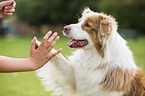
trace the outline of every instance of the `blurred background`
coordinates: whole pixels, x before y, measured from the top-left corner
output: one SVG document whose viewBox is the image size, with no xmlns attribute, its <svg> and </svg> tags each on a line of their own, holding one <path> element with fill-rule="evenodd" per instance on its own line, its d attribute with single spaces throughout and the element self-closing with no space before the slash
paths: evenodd
<svg viewBox="0 0 145 96">
<path fill-rule="evenodd" d="M 44 35 L 47 31 L 52 30 L 53 32 L 57 31 L 61 37 L 61 38 L 55 47 L 55 49 L 63 48 L 62 55 L 69 56 L 73 50 L 67 47 L 68 38 L 62 36 L 63 26 L 73 23 L 77 23 L 77 19 L 81 17 L 81 14 L 84 8 L 88 7 L 92 10 L 98 12 L 103 12 L 116 18 L 116 20 L 118 23 L 119 27 L 118 31 L 122 37 L 128 41 L 128 45 L 133 52 L 135 60 L 138 66 L 143 68 L 145 73 L 145 4 L 144 0 L 15 0 L 17 4 L 16 7 L 16 12 L 11 16 L 4 18 L 0 18 L 0 55 L 2 55 L 17 58 L 28 58 L 29 56 L 30 43 L 33 37 L 37 36 L 40 41 Z M 39 79 L 35 76 L 35 72 L 21 72 L 19 73 L 0 73 L 0 96 L 50 96 L 51 92 L 45 92 L 43 85 L 42 87 Z"/>
</svg>

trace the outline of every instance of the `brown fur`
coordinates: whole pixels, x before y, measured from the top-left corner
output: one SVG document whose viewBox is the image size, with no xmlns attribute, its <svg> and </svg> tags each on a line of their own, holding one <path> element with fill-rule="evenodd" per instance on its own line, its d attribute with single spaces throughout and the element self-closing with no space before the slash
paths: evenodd
<svg viewBox="0 0 145 96">
<path fill-rule="evenodd" d="M 103 51 L 102 58 L 104 56 L 104 52 L 106 47 L 106 43 L 111 33 L 111 27 L 112 29 L 111 24 L 109 21 L 109 17 L 106 15 L 99 15 L 97 19 L 98 23 L 99 23 L 98 34 L 97 38 L 98 38 L 100 43 L 102 47 L 101 48 L 102 53 Z"/>
<path fill-rule="evenodd" d="M 104 78 L 100 84 L 102 86 L 102 90 L 107 91 L 114 91 L 123 92 L 126 93 L 122 96 L 145 96 L 145 77 L 143 71 L 139 69 L 138 69 L 135 74 L 135 70 L 127 70 L 123 71 L 121 68 L 117 67 L 118 68 L 111 69 L 107 72 Z"/>
<path fill-rule="evenodd" d="M 93 16 L 86 18 L 85 22 L 82 24 L 82 29 L 86 31 L 90 36 L 93 42 L 95 43 L 95 47 L 100 55 L 103 57 L 104 57 L 105 48 L 105 44 L 107 40 L 108 39 L 111 32 L 111 27 L 109 26 L 111 26 L 109 21 L 109 17 L 106 15 L 100 15 L 98 16 Z M 79 23 L 80 21 L 82 19 L 79 19 Z"/>
<path fill-rule="evenodd" d="M 143 71 L 140 69 L 139 68 L 136 72 L 135 76 L 132 81 L 131 84 L 131 88 L 129 92 L 124 95 L 125 96 L 145 96 L 145 77 Z"/>
<path fill-rule="evenodd" d="M 143 73 L 139 68 L 137 71 L 133 70 L 124 70 L 118 67 L 116 67 L 116 68 L 108 70 L 104 78 L 100 84 L 102 86 L 102 90 L 107 91 L 115 91 L 122 92 L 126 93 L 122 96 L 145 96 L 145 78 Z M 86 19 L 82 25 L 81 24 L 82 29 L 86 31 L 89 35 L 93 42 L 94 42 L 95 46 L 96 49 L 101 56 L 104 57 L 106 45 L 106 43 L 112 31 L 112 27 L 116 29 L 114 30 L 117 30 L 117 23 L 114 18 L 105 14 L 102 13 L 98 16 L 93 16 L 86 18 Z M 92 12 L 88 9 L 86 9 L 83 13 L 82 15 Z M 82 18 L 81 17 L 78 21 L 80 22 Z"/>
<path fill-rule="evenodd" d="M 107 72 L 104 78 L 100 84 L 102 86 L 102 90 L 107 91 L 116 91 L 120 92 L 124 91 L 125 92 L 129 92 L 131 84 L 132 79 L 133 81 L 134 73 L 136 73 L 132 70 L 125 70 L 125 71 L 118 67 L 117 68 L 111 69 Z"/>
<path fill-rule="evenodd" d="M 95 46 L 96 49 L 101 56 L 102 56 L 104 52 L 101 51 L 101 47 L 102 47 L 97 37 L 99 24 L 98 24 L 97 20 L 97 16 L 94 16 L 86 18 L 85 22 L 82 24 L 82 29 L 86 31 L 86 33 L 87 31 L 89 35 L 93 42 L 94 42 Z M 91 27 L 87 27 L 86 25 L 87 24 Z"/>
</svg>

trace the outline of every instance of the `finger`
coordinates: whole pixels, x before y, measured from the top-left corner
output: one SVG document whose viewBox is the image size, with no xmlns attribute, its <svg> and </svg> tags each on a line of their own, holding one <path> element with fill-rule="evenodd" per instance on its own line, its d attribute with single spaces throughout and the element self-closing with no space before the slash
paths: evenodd
<svg viewBox="0 0 145 96">
<path fill-rule="evenodd" d="M 4 12 L 3 14 L 6 16 L 10 16 L 14 13 L 8 13 Z"/>
<path fill-rule="evenodd" d="M 55 52 L 51 54 L 50 53 L 48 58 L 50 58 L 50 59 L 58 54 L 62 51 L 62 48 L 61 48 Z"/>
<path fill-rule="evenodd" d="M 41 42 L 40 47 L 44 46 L 49 36 L 51 35 L 52 31 L 49 31 L 43 38 Z"/>
<path fill-rule="evenodd" d="M 15 8 L 11 6 L 13 5 L 4 7 L 4 9 L 9 10 L 9 9 L 13 9 Z"/>
<path fill-rule="evenodd" d="M 11 13 L 15 12 L 15 9 L 6 10 L 5 8 L 4 12 L 7 13 Z"/>
<path fill-rule="evenodd" d="M 60 38 L 58 35 L 49 47 L 48 50 L 49 53 L 58 41 Z"/>
<path fill-rule="evenodd" d="M 16 7 L 16 2 L 13 0 L 12 0 L 13 4 L 12 2 L 11 4 L 13 8 Z"/>
<path fill-rule="evenodd" d="M 9 5 L 5 6 L 5 9 L 14 9 L 16 5 L 15 1 L 11 1 L 13 2 Z"/>
<path fill-rule="evenodd" d="M 49 39 L 48 41 L 52 42 L 57 35 L 59 33 L 55 32 Z"/>
<path fill-rule="evenodd" d="M 45 45 L 45 46 L 47 49 L 53 40 L 54 40 L 58 33 L 56 31 L 48 40 L 46 44 Z"/>
<path fill-rule="evenodd" d="M 9 6 L 5 6 L 4 9 L 8 10 L 9 9 L 14 9 L 16 5 L 15 4 L 17 3 L 13 4 Z"/>
<path fill-rule="evenodd" d="M 7 6 L 11 4 L 13 2 L 11 1 L 4 1 L 0 3 L 0 10 L 5 6 Z"/>
<path fill-rule="evenodd" d="M 35 36 L 31 42 L 31 44 L 30 51 L 34 51 L 35 50 L 36 38 Z"/>
</svg>

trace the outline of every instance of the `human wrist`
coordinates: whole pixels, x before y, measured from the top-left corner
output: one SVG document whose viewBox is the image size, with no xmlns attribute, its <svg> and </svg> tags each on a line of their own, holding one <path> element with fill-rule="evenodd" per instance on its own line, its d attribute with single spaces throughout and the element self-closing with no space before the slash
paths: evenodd
<svg viewBox="0 0 145 96">
<path fill-rule="evenodd" d="M 33 58 L 29 58 L 28 61 L 30 66 L 29 66 L 31 71 L 37 70 L 39 68 L 36 63 L 36 62 Z"/>
</svg>

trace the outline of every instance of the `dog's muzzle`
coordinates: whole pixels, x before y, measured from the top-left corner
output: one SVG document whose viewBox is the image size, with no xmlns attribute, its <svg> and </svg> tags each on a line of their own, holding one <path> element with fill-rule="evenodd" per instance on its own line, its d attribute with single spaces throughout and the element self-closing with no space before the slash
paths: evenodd
<svg viewBox="0 0 145 96">
<path fill-rule="evenodd" d="M 65 26 L 64 29 L 64 34 L 68 35 L 70 32 L 71 28 L 69 26 Z"/>
</svg>

